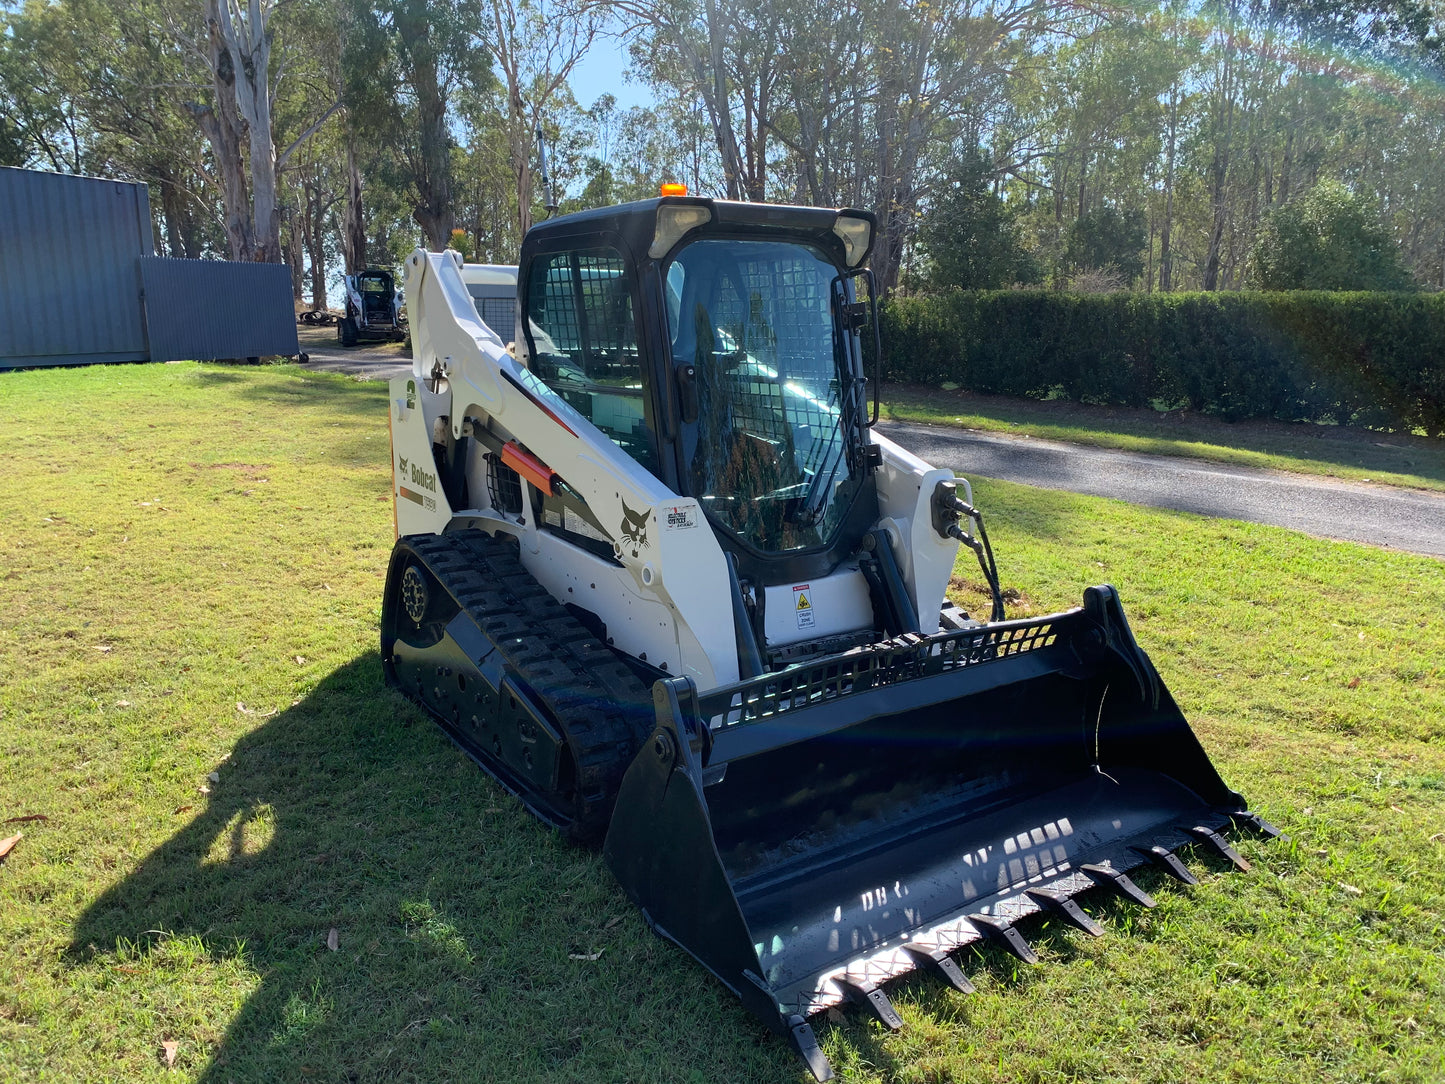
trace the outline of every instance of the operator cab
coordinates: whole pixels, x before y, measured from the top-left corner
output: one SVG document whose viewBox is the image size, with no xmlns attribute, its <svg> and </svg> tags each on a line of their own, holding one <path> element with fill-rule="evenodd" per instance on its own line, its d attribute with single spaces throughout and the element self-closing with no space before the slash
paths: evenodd
<svg viewBox="0 0 1445 1084">
<path fill-rule="evenodd" d="M 519 354 L 534 375 L 611 437 L 628 455 L 678 493 L 696 498 L 743 576 L 755 583 L 773 584 L 826 574 L 856 551 L 877 517 L 862 334 L 877 349 L 871 273 L 860 269 L 871 247 L 874 219 L 868 212 L 667 197 L 555 218 L 534 226 L 523 243 L 519 272 Z M 869 304 L 859 306 L 854 290 L 860 277 L 868 284 Z"/>
</svg>

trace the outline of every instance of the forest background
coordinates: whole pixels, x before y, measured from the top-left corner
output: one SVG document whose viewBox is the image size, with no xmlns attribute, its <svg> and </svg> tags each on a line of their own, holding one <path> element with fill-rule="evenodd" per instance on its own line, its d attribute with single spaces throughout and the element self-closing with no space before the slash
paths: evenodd
<svg viewBox="0 0 1445 1084">
<path fill-rule="evenodd" d="M 873 263 L 885 291 L 905 293 L 1022 286 L 1090 292 L 1320 288 L 1445 289 L 1445 0 L 1106 3 L 940 0 L 107 0 L 0 1 L 0 163 L 148 183 L 159 251 L 177 257 L 217 256 L 289 263 L 299 307 L 339 302 L 335 280 L 342 267 L 395 266 L 414 245 L 458 247 L 469 260 L 514 263 L 520 238 L 547 202 L 537 171 L 535 131 L 545 131 L 562 211 L 654 196 L 660 181 L 681 181 L 704 196 L 871 208 L 883 223 Z M 590 51 L 621 40 L 653 104 L 622 109 L 613 94 L 578 102 L 573 89 L 578 63 Z"/>
</svg>

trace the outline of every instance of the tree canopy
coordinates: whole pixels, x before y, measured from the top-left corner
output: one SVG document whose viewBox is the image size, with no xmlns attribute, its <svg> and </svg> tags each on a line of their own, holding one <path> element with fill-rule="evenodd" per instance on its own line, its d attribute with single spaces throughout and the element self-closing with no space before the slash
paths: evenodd
<svg viewBox="0 0 1445 1084">
<path fill-rule="evenodd" d="M 1377 202 L 1351 193 L 1336 182 L 1324 182 L 1295 200 L 1272 211 L 1264 220 L 1252 253 L 1252 283 L 1262 290 L 1361 290 L 1400 291 L 1415 285 L 1382 218 Z"/>
<path fill-rule="evenodd" d="M 439 248 L 460 235 L 476 259 L 509 262 L 546 199 L 535 179 L 536 131 L 544 133 L 563 211 L 652 195 L 660 181 L 682 180 L 699 195 L 872 209 L 881 223 L 872 262 L 883 289 L 1033 283 L 1068 289 L 1086 278 L 1141 290 L 1229 290 L 1282 281 L 1398 283 L 1445 289 L 1445 5 L 1439 0 L 1313 0 L 1052 4 L 1037 0 L 699 0 L 683 3 L 641 0 L 259 0 L 25 0 L 0 7 L 0 163 L 145 181 L 151 188 L 158 247 L 175 255 L 226 255 L 288 262 L 297 296 L 320 306 L 341 267 L 395 262 L 417 243 Z M 609 92 L 578 101 L 575 65 L 589 48 L 627 41 L 633 76 L 648 85 L 653 102 L 625 110 Z"/>
</svg>

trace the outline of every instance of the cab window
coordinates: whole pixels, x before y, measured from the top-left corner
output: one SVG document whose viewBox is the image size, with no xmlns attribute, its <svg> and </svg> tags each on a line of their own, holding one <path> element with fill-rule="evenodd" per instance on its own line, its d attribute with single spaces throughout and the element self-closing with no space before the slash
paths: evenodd
<svg viewBox="0 0 1445 1084">
<path fill-rule="evenodd" d="M 531 266 L 527 295 L 528 334 L 531 341 L 531 368 L 536 375 L 652 473 L 657 474 L 657 452 L 646 422 L 645 398 L 632 297 L 625 261 L 619 252 L 609 246 L 539 255 Z"/>
</svg>

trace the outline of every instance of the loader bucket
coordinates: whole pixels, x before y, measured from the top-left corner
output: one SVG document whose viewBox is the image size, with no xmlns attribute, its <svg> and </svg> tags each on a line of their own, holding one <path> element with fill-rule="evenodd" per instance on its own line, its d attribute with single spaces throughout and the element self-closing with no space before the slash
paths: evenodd
<svg viewBox="0 0 1445 1084">
<path fill-rule="evenodd" d="M 881 984 L 914 969 L 925 968 L 961 990 L 970 988 L 952 953 L 975 941 L 991 938 L 1031 963 L 1036 959 L 1014 923 L 1046 910 L 1093 933 L 1101 932 L 1073 898 L 1097 884 L 1153 906 L 1126 873 L 1149 860 L 1192 882 L 1173 850 L 1200 841 L 1247 867 L 1216 831 L 1235 819 L 1272 833 L 1223 782 L 1130 631 L 1113 587 L 1086 590 L 1083 608 L 1051 616 L 902 639 L 699 694 L 686 677 L 654 685 L 657 726 L 624 777 L 605 847 L 607 863 L 656 931 L 679 944 L 732 989 L 757 1016 L 793 1043 L 821 1081 L 832 1074 L 807 1022 L 813 1013 L 854 1001 L 893 1027 L 901 1024 Z"/>
</svg>

